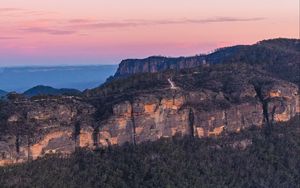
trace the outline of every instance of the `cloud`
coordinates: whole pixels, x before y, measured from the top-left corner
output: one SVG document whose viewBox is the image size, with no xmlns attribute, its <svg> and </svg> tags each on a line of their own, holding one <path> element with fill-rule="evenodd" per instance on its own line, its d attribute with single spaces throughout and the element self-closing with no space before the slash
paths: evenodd
<svg viewBox="0 0 300 188">
<path fill-rule="evenodd" d="M 71 35 L 77 33 L 81 36 L 86 36 L 80 34 L 81 32 L 85 33 L 89 30 L 113 29 L 124 28 L 153 26 L 157 26 L 181 24 L 206 24 L 213 23 L 236 22 L 247 22 L 260 21 L 266 19 L 262 17 L 243 18 L 229 17 L 216 17 L 218 18 L 198 19 L 177 19 L 153 20 L 133 19 L 112 21 L 108 20 L 101 20 L 80 18 L 74 19 L 40 19 L 33 21 L 30 25 L 26 24 L 15 26 L 13 30 L 30 33 L 41 33 L 51 35 Z"/>
<path fill-rule="evenodd" d="M 44 11 L 40 11 L 30 10 L 18 8 L 7 7 L 5 8 L 0 8 L 0 14 L 5 16 L 22 17 L 31 15 L 32 16 L 41 16 L 46 15 L 53 14 L 56 12 Z"/>
<path fill-rule="evenodd" d="M 71 19 L 67 21 L 70 23 L 76 23 L 74 24 L 79 23 L 88 23 L 93 21 L 94 20 L 86 19 Z"/>
<path fill-rule="evenodd" d="M 216 23 L 221 22 L 219 23 L 226 22 L 243 22 L 256 21 L 260 21 L 266 19 L 262 17 L 245 18 L 241 18 L 227 17 L 217 17 L 219 18 L 205 19 L 198 19 L 200 20 L 194 19 L 188 19 L 182 22 L 189 23 Z"/>
<path fill-rule="evenodd" d="M 4 37 L 6 36 L 2 37 L 4 36 L 0 37 L 0 40 L 10 40 L 23 39 L 20 37 Z"/>
<path fill-rule="evenodd" d="M 184 24 L 200 24 L 213 23 L 234 22 L 243 22 L 260 21 L 266 19 L 262 17 L 245 18 L 225 17 L 217 17 L 219 18 L 201 19 L 186 19 L 164 20 L 134 20 L 112 21 L 97 21 L 93 20 L 77 19 L 69 20 L 70 26 L 71 27 L 79 28 L 83 29 L 100 28 L 114 28 L 133 27 L 143 26 L 154 25 L 163 25 Z"/>
<path fill-rule="evenodd" d="M 245 18 L 226 17 L 216 17 L 218 18 L 200 19 L 186 19 L 168 20 L 154 20 L 150 21 L 144 20 L 140 20 L 139 24 L 144 24 L 149 25 L 147 24 L 159 25 L 178 24 L 199 24 L 224 22 L 241 22 L 258 21 L 266 19 L 261 17 Z"/>
<path fill-rule="evenodd" d="M 129 27 L 133 27 L 149 25 L 151 24 L 144 22 L 145 23 L 133 22 L 97 22 L 95 23 L 88 23 L 77 25 L 73 25 L 73 27 L 77 27 L 79 28 L 86 29 L 103 28 L 114 28 Z"/>
<path fill-rule="evenodd" d="M 53 35 L 68 35 L 76 33 L 76 31 L 71 30 L 59 29 L 55 29 L 43 27 L 30 27 L 21 29 L 23 31 L 33 33 L 43 33 Z"/>
<path fill-rule="evenodd" d="M 21 11 L 24 9 L 12 8 L 0 8 L 0 13 L 3 12 L 12 12 Z"/>
</svg>

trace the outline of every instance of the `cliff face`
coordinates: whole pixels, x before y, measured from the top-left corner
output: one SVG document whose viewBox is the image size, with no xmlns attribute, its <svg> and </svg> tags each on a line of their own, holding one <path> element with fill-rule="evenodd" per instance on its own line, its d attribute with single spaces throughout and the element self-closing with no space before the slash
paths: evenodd
<svg viewBox="0 0 300 188">
<path fill-rule="evenodd" d="M 186 68 L 191 68 L 206 64 L 205 63 L 205 56 L 183 57 L 175 58 L 171 58 L 156 56 L 152 56 L 154 57 L 149 57 L 145 59 L 131 59 L 123 60 L 120 64 L 118 69 L 115 75 L 115 77 L 123 77 L 135 74 L 142 73 L 151 73 L 172 69 L 178 70 Z"/>
<path fill-rule="evenodd" d="M 147 141 L 153 141 L 163 137 L 182 136 L 200 137 L 217 136 L 223 133 L 234 132 L 253 126 L 271 125 L 275 122 L 287 121 L 300 112 L 299 97 L 299 90 L 298 86 L 289 82 L 274 78 L 252 67 L 237 65 L 238 66 L 228 65 L 193 69 L 185 71 L 159 75 L 143 75 L 141 81 L 130 78 L 119 81 L 115 81 L 105 86 L 87 92 L 87 97 L 47 97 L 27 99 L 15 99 L 1 103 L 0 108 L 0 152 L 0 165 L 4 165 L 23 162 L 36 159 L 50 153 L 57 153 L 68 154 L 74 152 L 77 147 L 87 147 L 91 149 L 113 145 L 121 145 L 127 142 L 136 144 Z M 125 87 L 114 87 L 115 82 Z M 147 83 L 155 84 L 151 87 Z M 118 89 L 122 89 L 121 94 Z"/>
<path fill-rule="evenodd" d="M 72 97 L 64 97 L 60 98 L 50 98 L 26 100 L 27 99 L 18 100 L 4 104 L 6 109 L 4 117 L 6 117 L 6 122 L 1 123 L 5 125 L 5 129 L 0 133 L 0 165 L 4 165 L 32 160 L 36 159 L 50 153 L 59 153 L 68 154 L 74 151 L 76 147 L 83 146 L 88 142 L 92 145 L 91 143 L 85 134 L 85 126 L 90 127 L 93 121 L 90 115 L 94 110 L 92 106 L 81 102 Z"/>
<path fill-rule="evenodd" d="M 156 140 L 163 137 L 182 136 L 203 137 L 220 135 L 223 131 L 228 132 L 238 132 L 242 129 L 254 126 L 261 126 L 265 123 L 271 124 L 275 122 L 287 121 L 299 113 L 298 95 L 298 88 L 294 85 L 283 85 L 279 87 L 268 88 L 271 86 L 264 87 L 264 95 L 263 102 L 256 93 L 243 93 L 245 94 L 254 95 L 246 101 L 238 104 L 232 104 L 228 107 L 220 107 L 206 111 L 202 109 L 205 105 L 214 102 L 219 97 L 217 93 L 212 98 L 205 98 L 205 93 L 199 92 L 188 93 L 183 91 L 166 91 L 165 96 L 150 95 L 144 95 L 136 97 L 133 101 L 126 101 L 113 106 L 113 115 L 101 123 L 101 127 L 97 136 L 98 144 L 106 146 L 128 142 L 135 144 L 143 142 Z M 273 95 L 277 91 L 282 91 L 280 95 Z M 213 96 L 214 94 L 210 93 L 209 97 Z M 253 86 L 253 92 L 255 91 Z"/>
<path fill-rule="evenodd" d="M 183 93 L 181 93 L 174 96 L 165 96 L 164 98 L 160 99 L 154 96 L 142 96 L 137 98 L 131 103 L 127 101 L 114 107 L 114 108 L 118 109 L 108 120 L 104 122 L 101 129 L 100 128 L 99 137 L 100 143 L 105 145 L 114 144 L 123 144 L 124 142 L 139 143 L 146 141 L 152 141 L 163 137 L 182 136 L 190 136 L 201 137 L 217 135 L 221 134 L 223 130 L 227 129 L 229 131 L 237 131 L 242 128 L 254 125 L 261 125 L 263 120 L 263 114 L 262 107 L 259 103 L 255 104 L 243 104 L 224 110 L 217 110 L 206 112 L 199 111 L 190 106 L 185 105 L 188 99 Z M 119 131 L 119 135 L 115 133 Z"/>
</svg>

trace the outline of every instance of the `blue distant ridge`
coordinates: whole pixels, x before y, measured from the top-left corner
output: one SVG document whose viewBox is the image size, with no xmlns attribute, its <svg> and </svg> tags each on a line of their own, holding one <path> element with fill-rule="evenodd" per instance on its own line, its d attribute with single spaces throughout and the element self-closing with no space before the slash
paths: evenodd
<svg viewBox="0 0 300 188">
<path fill-rule="evenodd" d="M 59 66 L 39 67 L 35 66 L 19 67 L 6 67 L 0 68 L 0 89 L 10 92 L 15 91 L 21 93 L 29 89 L 38 85 L 45 85 L 50 86 L 56 88 L 69 88 L 76 89 L 82 91 L 86 89 L 93 88 L 98 86 L 105 82 L 107 78 L 115 73 L 117 69 L 118 65 L 89 65 L 87 66 Z"/>
</svg>

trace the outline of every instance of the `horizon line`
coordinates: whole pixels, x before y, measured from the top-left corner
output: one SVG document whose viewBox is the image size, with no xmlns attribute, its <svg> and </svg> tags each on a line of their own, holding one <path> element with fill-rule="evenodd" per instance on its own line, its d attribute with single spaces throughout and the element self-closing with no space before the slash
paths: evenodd
<svg viewBox="0 0 300 188">
<path fill-rule="evenodd" d="M 40 68 L 49 67 L 79 67 L 96 66 L 115 66 L 119 65 L 119 63 L 117 64 L 57 64 L 49 65 L 51 64 L 40 65 L 36 64 L 28 65 L 0 65 L 0 68 L 26 68 L 33 67 L 37 68 L 42 67 Z"/>
</svg>

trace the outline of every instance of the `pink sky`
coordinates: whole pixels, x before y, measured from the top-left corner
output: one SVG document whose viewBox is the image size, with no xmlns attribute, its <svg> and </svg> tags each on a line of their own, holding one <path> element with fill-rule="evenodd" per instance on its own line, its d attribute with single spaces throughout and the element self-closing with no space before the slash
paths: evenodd
<svg viewBox="0 0 300 188">
<path fill-rule="evenodd" d="M 219 47 L 238 44 L 250 44 L 260 40 L 279 37 L 299 38 L 299 0 L 176 0 L 164 0 L 160 1 L 148 0 L 37 0 L 1 0 L 0 7 L 0 65 L 61 64 L 117 64 L 121 59 L 130 58 L 139 58 L 154 55 L 177 56 L 205 53 Z"/>
</svg>

